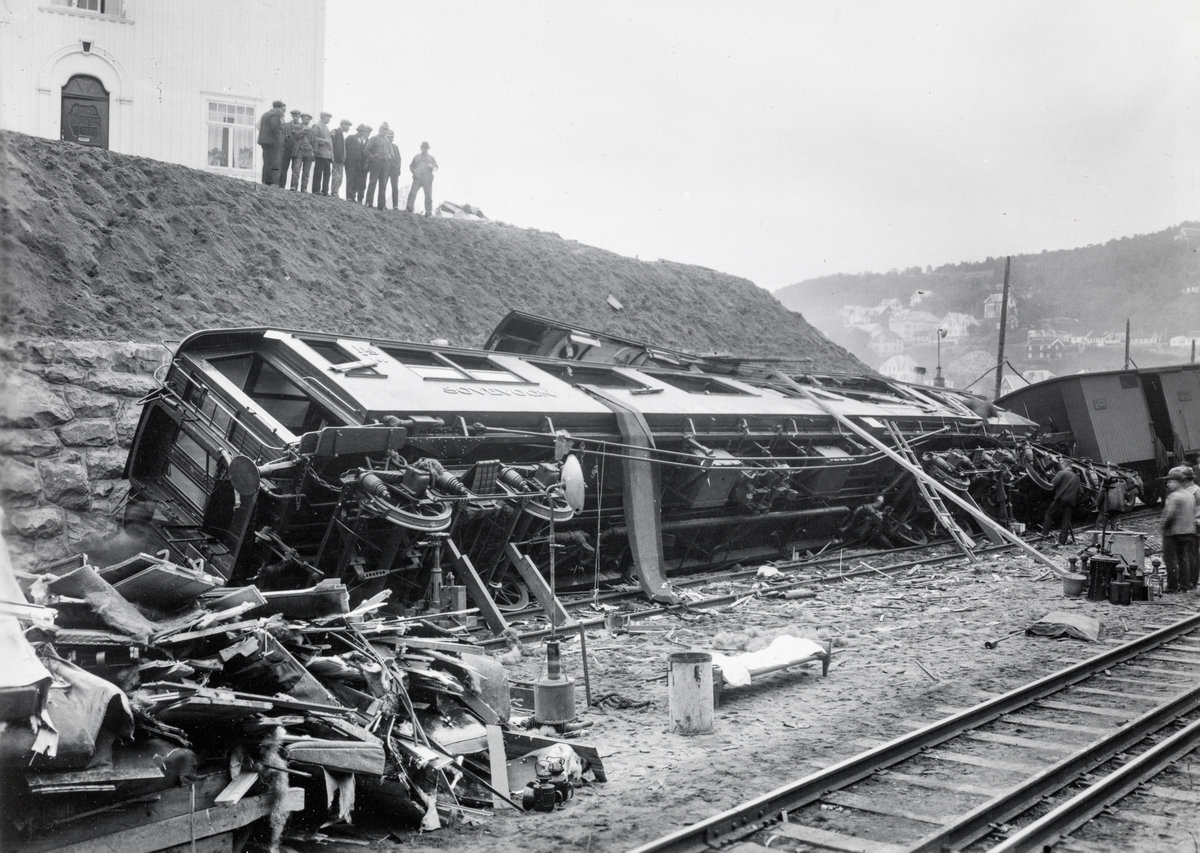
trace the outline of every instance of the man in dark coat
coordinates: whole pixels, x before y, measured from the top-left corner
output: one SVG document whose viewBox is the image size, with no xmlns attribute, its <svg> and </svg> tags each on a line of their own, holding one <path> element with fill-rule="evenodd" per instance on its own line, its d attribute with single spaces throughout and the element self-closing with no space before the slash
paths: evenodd
<svg viewBox="0 0 1200 853">
<path fill-rule="evenodd" d="M 262 150 L 262 183 L 268 185 L 277 184 L 284 135 L 283 128 L 283 119 L 285 104 L 277 99 L 270 109 L 261 117 L 259 130 L 258 143 Z"/>
<path fill-rule="evenodd" d="M 1058 542 L 1060 546 L 1065 545 L 1071 529 L 1072 514 L 1077 502 L 1082 487 L 1079 477 L 1070 466 L 1068 460 L 1060 460 L 1060 470 L 1052 481 L 1053 499 L 1045 514 L 1041 532 L 1042 537 L 1048 536 L 1055 518 L 1059 518 L 1060 524 Z"/>
<path fill-rule="evenodd" d="M 406 212 L 414 213 L 414 205 L 418 189 L 423 189 L 424 193 L 425 211 L 425 217 L 432 217 L 432 185 L 434 173 L 438 167 L 437 161 L 428 153 L 429 143 L 424 141 L 421 145 L 421 153 L 415 156 L 409 167 L 412 174 L 413 179 L 406 203 Z"/>
<path fill-rule="evenodd" d="M 365 150 L 372 127 L 361 123 L 357 128 L 357 135 L 345 137 L 345 167 L 347 178 L 347 199 L 362 204 L 364 195 L 366 183 L 366 155 Z"/>
<path fill-rule="evenodd" d="M 385 209 L 385 190 L 390 171 L 392 153 L 391 144 L 387 138 L 389 130 L 387 122 L 383 122 L 377 134 L 366 145 L 367 169 L 369 176 L 365 203 L 367 207 L 376 204 L 379 210 Z M 376 203 L 376 187 L 378 187 L 377 204 Z"/>
<path fill-rule="evenodd" d="M 331 193 L 332 197 L 338 197 L 343 180 L 346 149 L 345 143 L 347 134 L 352 124 L 349 120 L 342 119 L 338 128 L 331 133 L 331 143 L 333 152 L 332 163 L 332 180 Z"/>
<path fill-rule="evenodd" d="M 386 136 L 390 144 L 392 154 L 392 158 L 390 162 L 389 179 L 391 190 L 392 204 L 392 208 L 396 210 L 400 210 L 400 203 L 398 193 L 398 182 L 402 172 L 403 166 L 400 152 L 398 147 L 394 142 L 394 134 L 390 130 Z"/>
<path fill-rule="evenodd" d="M 291 121 L 283 125 L 283 141 L 281 151 L 278 187 L 286 189 L 288 185 L 288 176 L 294 154 L 293 150 L 294 138 L 296 134 L 304 129 L 301 120 L 302 111 L 295 109 L 291 111 Z"/>
</svg>

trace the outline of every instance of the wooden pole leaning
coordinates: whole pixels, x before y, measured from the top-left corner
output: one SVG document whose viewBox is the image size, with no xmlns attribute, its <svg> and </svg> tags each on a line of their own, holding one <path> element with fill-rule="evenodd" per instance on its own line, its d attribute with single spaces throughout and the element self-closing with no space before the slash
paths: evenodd
<svg viewBox="0 0 1200 853">
<path fill-rule="evenodd" d="M 918 466 L 911 463 L 874 436 L 844 415 L 838 412 L 806 388 L 781 373 L 775 373 L 776 377 L 783 381 L 786 386 L 802 395 L 859 437 L 883 453 L 903 468 L 964 510 L 986 529 L 992 530 L 1006 541 L 1016 546 L 1029 556 L 1044 564 L 1061 577 L 1068 573 L 1044 554 L 1033 548 L 1002 525 L 996 522 L 976 507 L 963 500 L 952 490 L 944 486 Z"/>
</svg>

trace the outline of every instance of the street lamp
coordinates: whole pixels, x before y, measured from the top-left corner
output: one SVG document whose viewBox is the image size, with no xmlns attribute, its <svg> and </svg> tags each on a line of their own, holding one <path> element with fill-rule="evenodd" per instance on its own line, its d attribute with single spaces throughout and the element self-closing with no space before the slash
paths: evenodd
<svg viewBox="0 0 1200 853">
<path fill-rule="evenodd" d="M 944 328 L 937 328 L 937 365 L 934 383 L 934 387 L 945 387 L 945 380 L 943 375 L 940 354 L 941 340 L 946 336 L 947 332 Z"/>
</svg>

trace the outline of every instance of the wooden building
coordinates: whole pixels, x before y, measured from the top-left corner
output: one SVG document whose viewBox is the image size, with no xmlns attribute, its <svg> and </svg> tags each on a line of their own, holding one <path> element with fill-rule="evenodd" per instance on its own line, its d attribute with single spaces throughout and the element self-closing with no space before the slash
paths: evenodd
<svg viewBox="0 0 1200 853">
<path fill-rule="evenodd" d="M 285 5 L 252 0 L 207 0 L 203 3 L 153 2 L 146 0 L 0 0 L 0 127 L 40 137 L 56 138 L 253 180 L 261 171 L 261 154 L 257 144 L 257 121 L 276 98 L 316 116 L 323 107 L 325 0 L 291 0 Z"/>
</svg>

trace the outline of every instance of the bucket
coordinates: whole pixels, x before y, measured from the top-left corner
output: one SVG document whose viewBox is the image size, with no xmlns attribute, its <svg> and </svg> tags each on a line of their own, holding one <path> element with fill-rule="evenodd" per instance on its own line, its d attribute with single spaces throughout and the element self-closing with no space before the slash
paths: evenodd
<svg viewBox="0 0 1200 853">
<path fill-rule="evenodd" d="M 713 731 L 713 715 L 714 703 L 712 654 L 703 652 L 680 652 L 668 654 L 669 666 L 668 681 L 670 730 L 675 733 L 686 735 L 704 734 Z"/>
<path fill-rule="evenodd" d="M 1063 577 L 1063 595 L 1070 597 L 1077 597 L 1083 594 L 1088 578 L 1085 574 L 1065 574 Z"/>
</svg>

